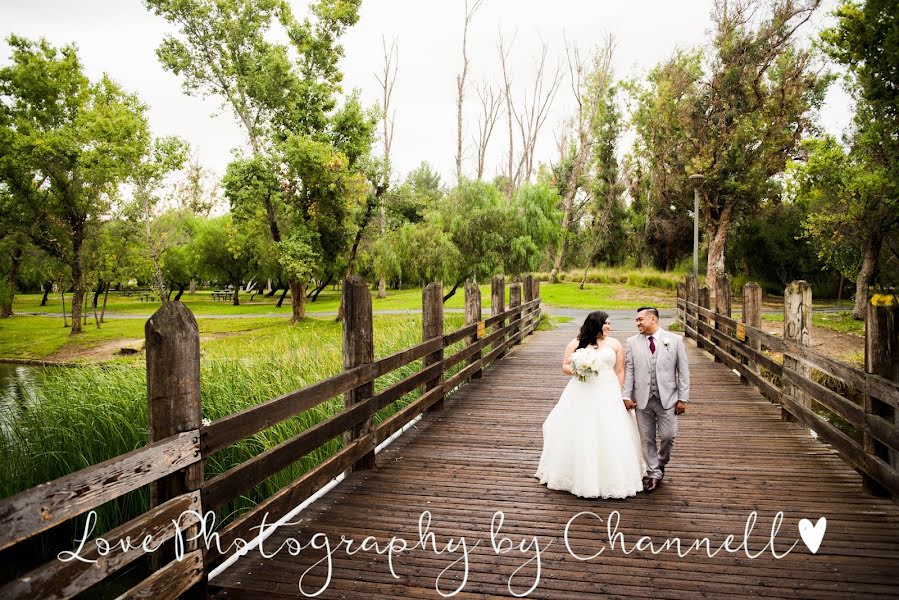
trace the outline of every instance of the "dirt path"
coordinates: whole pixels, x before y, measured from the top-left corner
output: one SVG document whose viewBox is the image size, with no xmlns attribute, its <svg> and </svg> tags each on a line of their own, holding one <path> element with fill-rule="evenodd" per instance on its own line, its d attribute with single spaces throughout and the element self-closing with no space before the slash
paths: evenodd
<svg viewBox="0 0 899 600">
<path fill-rule="evenodd" d="M 51 362 L 61 362 L 65 363 L 74 362 L 102 362 L 130 354 L 134 354 L 144 351 L 144 338 L 121 338 L 90 345 L 71 345 L 64 347 L 42 359 Z M 245 333 L 245 330 L 235 332 L 224 332 L 200 335 L 200 343 L 215 339 Z"/>
</svg>

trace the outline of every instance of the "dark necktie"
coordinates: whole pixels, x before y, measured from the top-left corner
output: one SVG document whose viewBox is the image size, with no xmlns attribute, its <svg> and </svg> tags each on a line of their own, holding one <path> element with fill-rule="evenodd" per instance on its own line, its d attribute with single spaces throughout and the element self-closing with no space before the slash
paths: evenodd
<svg viewBox="0 0 899 600">
<path fill-rule="evenodd" d="M 654 354 L 656 349 L 655 347 L 654 340 L 653 336 L 649 336 L 649 348 L 651 353 Z"/>
</svg>

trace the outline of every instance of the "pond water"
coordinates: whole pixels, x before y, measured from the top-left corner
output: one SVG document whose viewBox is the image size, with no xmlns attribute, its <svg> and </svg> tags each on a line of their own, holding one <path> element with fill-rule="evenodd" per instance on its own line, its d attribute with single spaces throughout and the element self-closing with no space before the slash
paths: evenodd
<svg viewBox="0 0 899 600">
<path fill-rule="evenodd" d="M 35 393 L 41 371 L 47 367 L 4 363 L 0 363 L 0 428 L 6 428 L 9 418 L 13 415 L 23 406 L 33 403 L 35 399 Z"/>
</svg>

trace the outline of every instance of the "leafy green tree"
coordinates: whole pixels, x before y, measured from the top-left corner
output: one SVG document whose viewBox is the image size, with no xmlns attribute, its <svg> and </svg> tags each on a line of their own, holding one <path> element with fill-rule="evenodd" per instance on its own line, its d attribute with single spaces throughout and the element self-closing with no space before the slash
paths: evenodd
<svg viewBox="0 0 899 600">
<path fill-rule="evenodd" d="M 246 132 L 252 153 L 249 161 L 256 161 L 250 169 L 237 169 L 245 174 L 264 165 L 273 170 L 262 183 L 265 190 L 279 190 L 271 183 L 281 176 L 276 166 L 282 163 L 283 144 L 295 135 L 318 143 L 333 142 L 329 134 L 343 130 L 341 122 L 333 123 L 342 76 L 338 65 L 344 51 L 337 41 L 358 19 L 359 0 L 319 0 L 309 7 L 310 17 L 300 21 L 295 18 L 285 0 L 146 0 L 150 9 L 178 27 L 178 34 L 167 36 L 157 52 L 164 67 L 181 76 L 187 94 L 216 94 L 229 107 Z M 267 193 L 257 196 L 243 194 L 241 201 L 260 203 L 273 243 L 280 249 L 283 238 L 306 235 L 290 231 L 294 226 L 303 230 L 307 223 L 292 220 L 297 214 L 296 209 L 277 204 L 288 199 L 280 195 Z M 304 317 L 305 281 L 289 280 L 293 304 L 293 321 Z M 278 32 L 287 37 L 289 45 L 272 41 Z M 349 155 L 357 151 L 351 142 L 341 148 Z M 239 182 L 232 178 L 231 192 Z M 321 232 L 327 239 L 332 232 Z"/>
<path fill-rule="evenodd" d="M 856 296 L 853 314 L 856 319 L 865 319 L 868 287 L 877 277 L 885 240 L 896 235 L 899 224 L 899 192 L 885 167 L 870 159 L 866 139 L 863 131 L 849 152 L 830 135 L 822 139 L 807 140 L 804 145 L 808 153 L 807 161 L 796 165 L 794 173 L 796 180 L 795 195 L 813 207 L 804 224 L 807 235 L 813 243 L 821 260 L 827 265 L 848 277 L 856 279 Z"/>
<path fill-rule="evenodd" d="M 239 291 L 244 281 L 255 272 L 257 265 L 257 254 L 255 250 L 253 237 L 234 224 L 231 214 L 200 222 L 197 234 L 197 254 L 200 261 L 200 272 L 204 278 L 217 283 L 231 285 L 233 289 L 233 305 L 239 305 Z"/>
<path fill-rule="evenodd" d="M 7 189 L 30 210 L 34 243 L 69 266 L 73 283 L 72 334 L 81 333 L 81 308 L 84 297 L 83 248 L 90 229 L 107 213 L 118 186 L 128 178 L 148 145 L 148 129 L 144 107 L 134 95 L 127 93 L 105 75 L 93 83 L 84 74 L 73 45 L 57 49 L 44 40 L 37 42 L 11 35 L 8 42 L 12 50 L 12 63 L 0 69 L 0 172 Z"/>
<path fill-rule="evenodd" d="M 832 142 L 826 141 L 814 148 L 820 154 L 809 162 L 809 170 L 814 170 L 814 161 L 835 163 L 845 167 L 845 171 L 813 184 L 832 193 L 833 202 L 808 222 L 808 230 L 826 261 L 846 264 L 845 252 L 833 247 L 834 236 L 859 255 L 856 279 L 856 299 L 853 314 L 858 319 L 864 318 L 869 287 L 891 270 L 881 268 L 887 259 L 896 271 L 899 266 L 899 215 L 899 79 L 899 11 L 893 0 L 865 0 L 864 2 L 844 1 L 835 11 L 838 21 L 837 26 L 821 33 L 825 49 L 837 61 L 848 68 L 847 82 L 857 102 L 850 152 L 842 156 Z"/>
</svg>

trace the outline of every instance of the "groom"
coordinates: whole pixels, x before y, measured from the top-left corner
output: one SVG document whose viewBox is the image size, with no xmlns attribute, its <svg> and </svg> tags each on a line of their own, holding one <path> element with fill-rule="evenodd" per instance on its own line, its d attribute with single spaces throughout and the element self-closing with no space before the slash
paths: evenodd
<svg viewBox="0 0 899 600">
<path fill-rule="evenodd" d="M 652 307 L 638 308 L 636 323 L 639 334 L 628 339 L 626 347 L 625 378 L 622 394 L 626 408 L 630 410 L 635 408 L 642 442 L 642 450 L 647 472 L 644 482 L 644 490 L 650 492 L 656 490 L 663 478 L 666 465 L 669 461 L 672 446 L 677 433 L 677 416 L 685 412 L 689 394 L 689 372 L 686 352 L 682 337 L 660 329 L 658 310 Z M 660 445 L 656 440 L 657 432 L 660 439 Z"/>
</svg>

